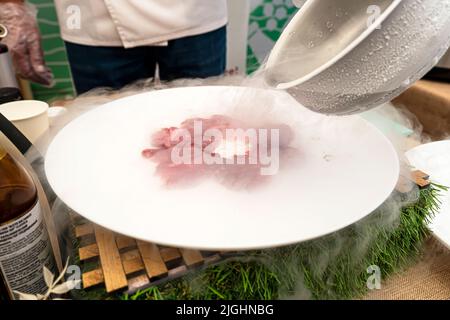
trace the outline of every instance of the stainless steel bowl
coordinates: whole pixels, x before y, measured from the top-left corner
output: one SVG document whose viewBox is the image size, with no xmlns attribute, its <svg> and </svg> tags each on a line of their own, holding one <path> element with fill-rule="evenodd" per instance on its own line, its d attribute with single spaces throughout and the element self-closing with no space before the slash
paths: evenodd
<svg viewBox="0 0 450 320">
<path fill-rule="evenodd" d="M 303 105 L 316 112 L 328 114 L 345 115 L 364 111 L 389 101 L 400 94 L 429 71 L 443 56 L 450 44 L 450 0 L 308 0 L 286 28 L 274 48 L 266 64 L 265 79 L 268 84 L 279 89 L 285 89 Z"/>
</svg>

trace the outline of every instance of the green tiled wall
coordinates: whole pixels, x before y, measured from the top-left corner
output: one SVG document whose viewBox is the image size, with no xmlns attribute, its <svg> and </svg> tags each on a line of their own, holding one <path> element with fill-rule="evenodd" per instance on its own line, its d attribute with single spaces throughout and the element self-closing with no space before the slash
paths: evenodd
<svg viewBox="0 0 450 320">
<path fill-rule="evenodd" d="M 55 9 L 54 8 L 53 0 L 29 0 L 29 2 L 35 5 L 38 9 L 38 22 L 42 37 L 42 44 L 46 62 L 53 72 L 55 77 L 55 86 L 48 88 L 33 83 L 32 88 L 35 99 L 47 101 L 57 98 L 69 97 L 74 95 L 73 85 L 66 53 L 63 40 L 60 37 L 60 31 Z"/>
<path fill-rule="evenodd" d="M 250 0 L 251 11 L 249 21 L 248 49 L 247 62 L 247 72 L 251 73 L 257 69 L 264 60 L 276 41 L 279 37 L 286 24 L 290 21 L 291 17 L 296 13 L 298 9 L 294 4 L 294 0 Z M 303 3 L 301 0 L 296 3 Z"/>
</svg>

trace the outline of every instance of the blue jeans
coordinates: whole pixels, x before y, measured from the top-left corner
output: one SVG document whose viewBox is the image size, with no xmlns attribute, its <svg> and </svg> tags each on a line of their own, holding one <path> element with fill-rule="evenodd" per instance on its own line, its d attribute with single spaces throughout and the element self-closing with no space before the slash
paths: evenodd
<svg viewBox="0 0 450 320">
<path fill-rule="evenodd" d="M 89 46 L 66 42 L 67 52 L 75 85 L 78 95 L 97 87 L 110 87 L 114 89 L 118 89 L 137 80 L 154 77 L 156 64 L 159 66 L 159 73 L 162 80 L 172 80 L 182 78 L 204 78 L 221 75 L 225 71 L 226 59 L 226 26 L 214 31 L 199 35 L 187 37 L 170 41 L 167 47 L 143 46 L 134 48 Z"/>
</svg>

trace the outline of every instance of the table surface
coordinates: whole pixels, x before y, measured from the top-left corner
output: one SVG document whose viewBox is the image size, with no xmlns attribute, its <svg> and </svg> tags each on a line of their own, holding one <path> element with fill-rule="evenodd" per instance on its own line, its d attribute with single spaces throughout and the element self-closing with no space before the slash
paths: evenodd
<svg viewBox="0 0 450 320">
<path fill-rule="evenodd" d="M 450 251 L 433 236 L 428 239 L 424 245 L 423 255 L 408 267 L 401 272 L 391 276 L 382 282 L 381 290 L 372 290 L 364 299 L 405 300 L 450 300 Z M 420 123 L 424 126 L 425 132 L 435 139 L 439 139 L 450 136 L 450 84 L 421 80 L 394 101 L 394 104 L 406 106 L 418 119 Z M 417 141 L 411 140 L 411 147 L 417 146 Z"/>
<path fill-rule="evenodd" d="M 436 238 L 432 237 L 426 241 L 424 248 L 424 252 L 417 263 L 413 263 L 410 267 L 401 272 L 391 276 L 386 281 L 382 281 L 381 289 L 372 291 L 363 299 L 368 300 L 446 300 L 450 299 L 450 250 L 442 245 Z"/>
<path fill-rule="evenodd" d="M 443 299 L 450 299 L 450 250 L 442 245 L 436 238 L 432 237 L 424 244 L 424 253 L 418 261 L 403 271 L 383 281 L 381 289 L 370 292 L 364 299 L 382 299 L 393 300 L 410 299 L 414 300 Z M 396 103 L 405 105 L 414 113 L 429 132 L 442 135 L 445 129 L 441 126 L 438 131 L 432 127 L 437 125 L 435 121 L 437 117 L 444 121 L 450 110 L 450 84 L 427 81 L 419 81 L 412 88 L 396 99 Z"/>
<path fill-rule="evenodd" d="M 439 140 L 450 137 L 450 84 L 423 80 L 416 82 L 412 87 L 397 98 L 392 101 L 397 106 L 402 107 L 406 107 L 409 111 L 415 115 L 423 127 L 425 133 L 433 140 Z"/>
</svg>

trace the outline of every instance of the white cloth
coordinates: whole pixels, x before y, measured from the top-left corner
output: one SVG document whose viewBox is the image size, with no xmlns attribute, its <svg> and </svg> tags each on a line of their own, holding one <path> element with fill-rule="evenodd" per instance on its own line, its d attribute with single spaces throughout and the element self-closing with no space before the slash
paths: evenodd
<svg viewBox="0 0 450 320">
<path fill-rule="evenodd" d="M 126 48 L 147 45 L 164 45 L 167 41 L 184 37 L 202 34 L 223 27 L 227 22 L 227 4 L 225 0 L 85 0 L 54 0 L 60 24 L 62 38 L 67 41 L 79 44 L 97 46 L 122 46 Z"/>
</svg>

